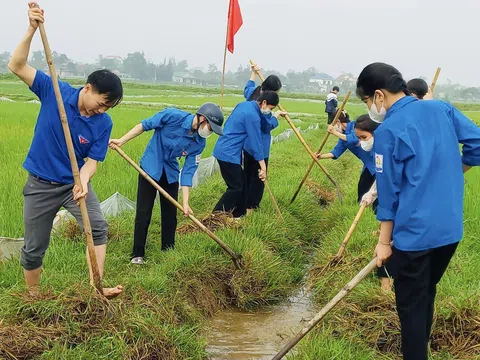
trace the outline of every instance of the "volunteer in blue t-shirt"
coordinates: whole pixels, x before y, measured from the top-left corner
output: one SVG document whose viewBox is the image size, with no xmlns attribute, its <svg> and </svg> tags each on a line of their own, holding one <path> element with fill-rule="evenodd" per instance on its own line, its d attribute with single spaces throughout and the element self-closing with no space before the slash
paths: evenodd
<svg viewBox="0 0 480 360">
<path fill-rule="evenodd" d="M 375 132 L 374 150 L 378 197 L 377 219 L 381 222 L 381 232 L 375 251 L 379 266 L 390 257 L 388 270 L 394 279 L 397 312 L 400 318 L 403 356 L 405 360 L 428 360 L 428 342 L 432 327 L 436 286 L 441 279 L 463 235 L 463 215 L 464 173 L 474 166 L 480 165 L 480 128 L 450 104 L 440 101 L 420 101 L 408 94 L 406 83 L 397 69 L 384 63 L 373 63 L 364 68 L 357 81 L 357 96 L 366 103 L 372 120 L 383 123 Z M 460 153 L 458 145 L 463 145 Z"/>
<path fill-rule="evenodd" d="M 28 179 L 23 190 L 24 200 L 24 244 L 21 255 L 21 261 L 27 286 L 31 294 L 37 294 L 42 271 L 43 259 L 49 245 L 53 221 L 62 206 L 73 215 L 82 228 L 80 208 L 76 205 L 79 199 L 85 198 L 87 206 L 100 276 L 102 276 L 105 262 L 108 225 L 102 214 L 99 201 L 89 181 L 96 172 L 98 162 L 104 161 L 108 148 L 108 142 L 112 128 L 112 121 L 106 111 L 120 103 L 123 96 L 122 84 L 118 76 L 107 70 L 99 70 L 89 75 L 85 86 L 78 89 L 64 82 L 59 83 L 78 165 L 80 170 L 81 188 L 74 185 L 74 180 L 61 121 L 51 78 L 41 71 L 35 69 L 28 64 L 28 55 L 32 39 L 38 27 L 38 22 L 43 22 L 43 11 L 39 8 L 31 8 L 28 13 L 30 24 L 26 34 L 12 55 L 8 65 L 9 69 L 25 83 L 41 102 L 40 112 L 37 119 L 32 142 L 23 166 L 28 173 Z M 107 288 L 103 290 L 104 295 L 109 298 L 119 295 L 123 291 L 120 285 L 113 288 Z M 91 283 L 93 286 L 93 275 L 89 265 Z M 87 260 L 90 265 L 89 256 L 87 251 Z"/>
<path fill-rule="evenodd" d="M 250 143 L 252 155 L 259 165 L 259 169 L 258 176 L 263 182 L 266 178 L 266 170 L 265 159 L 261 134 L 261 122 L 262 114 L 274 108 L 278 105 L 279 100 L 278 93 L 271 91 L 265 91 L 260 96 L 257 101 L 248 101 L 238 104 L 230 115 L 224 127 L 224 136 L 219 138 L 213 151 L 213 155 L 217 160 L 219 164 L 222 176 L 228 188 L 216 205 L 213 211 L 220 211 L 231 212 L 236 219 L 246 214 L 246 182 L 244 170 L 241 165 L 242 161 L 242 151 L 247 140 Z M 278 112 L 276 116 L 286 114 L 283 112 Z"/>
<path fill-rule="evenodd" d="M 247 138 L 244 147 L 244 156 L 243 160 L 246 182 L 246 205 L 247 213 L 258 208 L 262 199 L 265 185 L 263 181 L 258 177 L 259 165 L 252 155 L 253 151 L 252 146 Z M 247 101 L 257 100 L 263 91 L 274 91 L 278 93 L 282 86 L 280 79 L 275 75 L 271 75 L 266 78 L 260 86 L 256 86 L 255 81 L 256 75 L 259 68 L 255 64 L 252 68 L 252 74 L 244 89 L 244 95 Z M 277 117 L 272 114 L 271 110 L 267 109 L 262 115 L 261 120 L 261 134 L 263 146 L 265 166 L 268 170 L 268 163 L 272 138 L 270 132 L 279 125 Z"/>
<path fill-rule="evenodd" d="M 180 178 L 180 185 L 182 189 L 184 214 L 187 215 L 192 212 L 189 205 L 189 191 L 192 186 L 192 179 L 198 167 L 201 155 L 206 145 L 206 138 L 213 134 L 222 135 L 222 126 L 224 119 L 221 109 L 213 103 L 205 103 L 193 114 L 174 108 L 168 108 L 143 121 L 119 139 L 113 139 L 109 142 L 117 146 L 121 146 L 146 131 L 154 130 L 154 134 L 150 140 L 140 162 L 140 167 L 162 187 L 170 195 L 178 201 L 179 178 L 180 170 L 177 158 L 184 157 L 185 161 Z M 139 175 L 138 183 L 133 251 L 131 257 L 131 262 L 135 264 L 143 264 L 148 230 L 157 191 L 143 176 Z M 177 222 L 176 207 L 160 194 L 162 242 L 161 248 L 163 252 L 174 247 Z"/>
</svg>

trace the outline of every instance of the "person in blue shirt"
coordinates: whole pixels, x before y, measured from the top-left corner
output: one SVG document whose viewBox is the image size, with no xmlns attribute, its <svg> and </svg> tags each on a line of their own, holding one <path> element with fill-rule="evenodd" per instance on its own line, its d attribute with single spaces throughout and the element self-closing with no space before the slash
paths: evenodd
<svg viewBox="0 0 480 360">
<path fill-rule="evenodd" d="M 431 90 L 428 85 L 423 79 L 419 78 L 415 78 L 407 82 L 407 89 L 411 96 L 412 96 L 420 100 L 431 100 L 433 97 L 431 91 Z"/>
<path fill-rule="evenodd" d="M 98 162 L 104 161 L 108 148 L 108 142 L 112 128 L 112 121 L 106 111 L 120 103 L 124 94 L 121 81 L 114 73 L 107 70 L 100 70 L 90 74 L 84 87 L 77 89 L 67 83 L 59 82 L 60 89 L 65 109 L 80 173 L 81 187 L 75 185 L 64 134 L 51 78 L 28 64 L 28 56 L 31 42 L 38 28 L 38 23 L 44 21 L 43 12 L 40 8 L 30 8 L 28 13 L 29 19 L 29 26 L 26 34 L 13 53 L 8 65 L 9 69 L 25 83 L 41 102 L 40 112 L 38 116 L 31 145 L 23 166 L 28 173 L 28 179 L 23 190 L 24 200 L 24 244 L 21 255 L 21 261 L 27 286 L 32 295 L 38 295 L 44 255 L 49 245 L 53 220 L 62 206 L 68 210 L 82 227 L 81 212 L 77 205 L 78 199 L 85 198 L 87 206 L 100 276 L 103 276 L 108 229 L 108 225 L 102 214 L 99 201 L 89 181 L 96 172 Z M 119 295 L 123 289 L 121 285 L 103 289 L 103 295 L 109 298 Z M 87 258 L 92 287 L 93 279 L 88 251 Z"/>
<path fill-rule="evenodd" d="M 244 146 L 244 153 L 243 162 L 246 181 L 246 204 L 247 214 L 258 208 L 262 199 L 265 185 L 263 181 L 258 178 L 259 165 L 252 155 L 253 150 L 248 138 Z M 280 79 L 275 75 L 268 76 L 261 85 L 257 87 L 255 83 L 256 74 L 259 69 L 257 65 L 252 66 L 252 74 L 244 89 L 244 96 L 247 101 L 257 100 L 263 91 L 274 91 L 278 93 L 282 86 Z M 279 125 L 278 118 L 271 113 L 271 109 L 266 111 L 261 118 L 261 134 L 263 146 L 265 165 L 268 171 L 268 162 L 270 151 L 272 137 L 270 132 Z"/>
<path fill-rule="evenodd" d="M 328 132 L 339 138 L 337 143 L 333 150 L 325 154 L 317 154 L 317 158 L 322 159 L 330 159 L 337 160 L 346 150 L 350 150 L 363 164 L 361 175 L 357 187 L 357 201 L 360 203 L 364 194 L 368 192 L 375 181 L 375 169 L 373 155 L 368 145 L 360 142 L 355 132 L 355 127 L 358 121 L 361 125 L 370 119 L 367 114 L 361 116 L 355 121 L 350 121 L 348 113 L 344 110 L 339 117 L 339 128 L 336 128 L 331 125 L 328 126 Z M 377 202 L 374 202 L 372 206 L 374 213 L 376 210 Z"/>
<path fill-rule="evenodd" d="M 245 173 L 241 165 L 242 161 L 242 151 L 247 140 L 250 143 L 252 155 L 259 165 L 260 169 L 258 173 L 259 178 L 263 181 L 266 179 L 266 170 L 265 159 L 261 134 L 261 119 L 263 114 L 267 113 L 277 106 L 279 102 L 279 98 L 277 93 L 273 91 L 263 91 L 257 101 L 248 101 L 238 104 L 232 112 L 226 122 L 224 129 L 224 136 L 218 139 L 213 152 L 213 156 L 217 159 L 220 167 L 221 174 L 228 188 L 216 205 L 213 211 L 231 212 L 236 219 L 246 214 L 246 185 Z M 284 113 L 278 112 L 277 117 Z"/>
<path fill-rule="evenodd" d="M 178 201 L 179 179 L 182 188 L 184 215 L 193 214 L 189 204 L 189 192 L 192 185 L 192 180 L 197 168 L 208 137 L 214 133 L 222 135 L 222 126 L 224 119 L 221 109 L 213 103 L 205 103 L 193 114 L 174 108 L 168 108 L 144 120 L 119 139 L 110 140 L 111 145 L 121 146 L 146 131 L 155 130 L 140 161 L 140 167 L 152 178 L 170 195 Z M 137 199 L 133 249 L 131 257 L 131 263 L 139 265 L 143 264 L 147 237 L 157 190 L 139 173 L 138 182 Z M 175 244 L 175 235 L 177 224 L 176 207 L 160 194 L 162 243 L 161 250 L 173 249 Z M 177 158 L 185 157 L 185 162 L 180 176 L 179 164 Z"/>
<path fill-rule="evenodd" d="M 357 95 L 367 106 L 372 120 L 383 123 L 375 132 L 374 146 L 378 199 L 377 218 L 381 223 L 381 232 L 375 251 L 379 266 L 390 257 L 389 270 L 394 280 L 397 312 L 400 318 L 403 359 L 408 360 L 428 360 L 428 342 L 432 327 L 436 286 L 441 279 L 463 235 L 463 217 L 464 173 L 474 166 L 480 165 L 480 128 L 450 104 L 437 100 L 421 101 L 408 95 L 407 85 L 400 72 L 392 66 L 384 63 L 373 63 L 364 68 L 357 80 Z M 459 144 L 463 145 L 459 152 Z"/>
</svg>

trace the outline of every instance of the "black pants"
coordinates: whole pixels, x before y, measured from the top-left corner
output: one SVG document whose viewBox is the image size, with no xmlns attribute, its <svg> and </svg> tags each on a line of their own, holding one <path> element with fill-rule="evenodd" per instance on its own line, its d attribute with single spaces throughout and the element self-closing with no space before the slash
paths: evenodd
<svg viewBox="0 0 480 360">
<path fill-rule="evenodd" d="M 330 124 L 332 123 L 335 117 L 335 112 L 331 113 L 327 113 L 328 117 L 328 119 L 327 123 Z"/>
<path fill-rule="evenodd" d="M 244 170 L 242 169 L 241 165 L 231 163 L 218 160 L 220 168 L 221 174 L 227 186 L 227 190 L 222 196 L 213 211 L 223 211 L 228 212 L 233 211 L 233 217 L 239 217 L 245 215 L 246 211 L 246 182 Z"/>
<path fill-rule="evenodd" d="M 132 257 L 144 257 L 147 236 L 157 191 L 143 176 L 139 175 L 138 182 L 134 238 L 134 243 Z M 175 243 L 175 235 L 177 224 L 177 208 L 167 200 L 164 196 L 160 195 L 161 217 L 161 221 L 162 251 L 173 248 Z M 168 184 L 167 178 L 164 171 L 161 178 L 158 183 L 169 195 L 178 200 L 178 196 L 179 182 Z"/>
<path fill-rule="evenodd" d="M 364 169 L 361 175 L 358 183 L 357 194 L 357 201 L 360 203 L 364 195 L 368 192 L 375 181 L 376 177 L 369 172 L 368 169 Z M 388 275 L 386 269 L 386 265 L 385 265 L 377 269 L 377 276 L 381 278 L 385 278 L 389 276 Z M 372 205 L 372 210 L 375 214 L 377 213 L 378 199 L 376 199 Z"/>
<path fill-rule="evenodd" d="M 265 185 L 263 181 L 261 181 L 258 175 L 260 168 L 258 161 L 256 161 L 252 155 L 245 151 L 244 152 L 244 168 L 246 180 L 246 209 L 257 209 L 259 206 L 263 196 Z M 264 159 L 266 166 L 268 166 L 268 158 Z"/>
<path fill-rule="evenodd" d="M 376 176 L 371 174 L 368 170 L 369 169 L 365 168 L 361 175 L 358 183 L 357 192 L 357 196 L 358 196 L 357 200 L 360 204 L 363 196 L 368 192 L 375 181 L 376 177 Z M 378 199 L 376 199 L 372 205 L 372 210 L 376 215 L 378 203 Z"/>
<path fill-rule="evenodd" d="M 399 250 L 394 247 L 391 259 L 392 265 L 389 269 L 394 279 L 397 311 L 401 325 L 403 360 L 427 360 L 428 354 L 428 341 L 431 333 L 434 311 L 434 304 L 436 293 L 436 288 L 457 248 L 458 243 L 428 250 L 412 252 Z"/>
</svg>

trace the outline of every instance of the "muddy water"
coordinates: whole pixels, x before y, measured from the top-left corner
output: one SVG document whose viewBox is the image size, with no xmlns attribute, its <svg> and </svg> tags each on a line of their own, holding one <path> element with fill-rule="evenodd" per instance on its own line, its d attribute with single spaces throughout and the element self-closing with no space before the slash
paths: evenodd
<svg viewBox="0 0 480 360">
<path fill-rule="evenodd" d="M 15 239 L 0 237 L 0 261 L 4 261 L 11 258 L 19 258 L 20 256 L 20 250 L 24 243 L 23 239 Z"/>
<path fill-rule="evenodd" d="M 207 350 L 210 360 L 271 359 L 288 341 L 296 333 L 314 316 L 315 312 L 308 293 L 302 289 L 284 304 L 265 307 L 252 312 L 241 311 L 233 309 L 223 311 L 214 316 L 210 323 L 210 329 L 207 340 L 208 344 Z"/>
</svg>

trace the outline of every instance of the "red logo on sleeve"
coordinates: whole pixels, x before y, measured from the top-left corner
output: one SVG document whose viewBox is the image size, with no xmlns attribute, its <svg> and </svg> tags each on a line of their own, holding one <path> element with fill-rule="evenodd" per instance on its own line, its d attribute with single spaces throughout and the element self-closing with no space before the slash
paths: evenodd
<svg viewBox="0 0 480 360">
<path fill-rule="evenodd" d="M 79 140 L 80 144 L 88 144 L 89 142 L 86 138 L 81 135 L 79 135 Z"/>
</svg>

